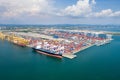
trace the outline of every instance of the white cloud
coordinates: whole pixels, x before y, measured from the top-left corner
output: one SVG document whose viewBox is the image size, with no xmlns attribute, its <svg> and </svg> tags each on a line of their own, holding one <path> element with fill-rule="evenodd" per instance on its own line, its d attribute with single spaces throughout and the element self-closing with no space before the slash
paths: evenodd
<svg viewBox="0 0 120 80">
<path fill-rule="evenodd" d="M 117 12 L 113 12 L 110 16 L 111 17 L 120 17 L 120 11 L 115 11 Z"/>
<path fill-rule="evenodd" d="M 92 17 L 92 18 L 95 17 L 95 18 L 98 17 L 120 17 L 120 11 L 113 12 L 111 9 L 102 10 L 99 12 L 94 12 L 93 9 L 94 5 L 95 7 L 96 1 L 94 0 L 78 0 L 77 3 L 70 6 L 68 6 L 56 15 L 62 16 L 77 17 L 87 17 L 85 18 Z"/>
<path fill-rule="evenodd" d="M 91 1 L 92 4 L 96 4 L 96 1 L 94 0 Z"/>
<path fill-rule="evenodd" d="M 66 16 L 64 15 L 73 16 L 85 16 L 87 14 L 92 12 L 92 7 L 95 3 L 96 4 L 95 0 L 78 0 L 76 4 L 74 5 L 69 6 L 67 7 L 63 10 L 62 11 L 59 15 Z"/>
<path fill-rule="evenodd" d="M 95 13 L 95 16 L 98 17 L 105 17 L 111 15 L 113 13 L 111 9 L 106 9 L 108 10 L 102 10 L 101 12 Z"/>
<path fill-rule="evenodd" d="M 25 16 L 32 16 L 39 17 L 37 16 L 43 17 L 41 18 L 48 16 L 46 17 L 51 17 L 52 14 L 52 17 L 57 15 L 57 17 L 61 16 L 66 17 L 64 16 L 73 17 L 78 17 L 76 18 L 83 17 L 87 17 L 85 18 L 94 17 L 120 17 L 120 11 L 116 11 L 116 12 L 111 9 L 102 10 L 99 12 L 95 12 L 94 13 L 93 8 L 96 4 L 96 1 L 94 0 L 78 0 L 76 4 L 70 5 L 61 10 L 60 9 L 56 9 L 56 6 L 53 5 L 53 1 L 56 1 L 57 3 L 57 0 L 0 0 L 0 18 L 3 17 L 7 18 L 16 17 L 20 17 L 24 15 Z"/>
<path fill-rule="evenodd" d="M 47 14 L 51 14 L 51 13 L 54 8 L 52 6 L 52 0 L 0 0 L 0 15 L 3 17 L 8 17 L 19 16 L 23 14 L 32 15 L 36 15 L 45 14 L 43 15 Z"/>
<path fill-rule="evenodd" d="M 103 10 L 99 12 L 93 12 L 85 16 L 88 17 L 94 17 L 98 18 L 99 17 L 103 18 L 108 17 L 106 18 L 115 17 L 120 17 L 120 11 L 113 12 L 111 9 L 105 9 L 107 10 Z"/>
</svg>

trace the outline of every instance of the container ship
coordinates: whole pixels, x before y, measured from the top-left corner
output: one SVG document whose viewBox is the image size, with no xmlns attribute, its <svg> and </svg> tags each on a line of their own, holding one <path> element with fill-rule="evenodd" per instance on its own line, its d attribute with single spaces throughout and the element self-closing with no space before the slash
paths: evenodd
<svg viewBox="0 0 120 80">
<path fill-rule="evenodd" d="M 41 48 L 38 46 L 34 47 L 32 49 L 37 52 L 41 54 L 43 54 L 49 56 L 55 57 L 58 58 L 62 58 L 62 54 L 58 53 L 48 50 Z"/>
</svg>

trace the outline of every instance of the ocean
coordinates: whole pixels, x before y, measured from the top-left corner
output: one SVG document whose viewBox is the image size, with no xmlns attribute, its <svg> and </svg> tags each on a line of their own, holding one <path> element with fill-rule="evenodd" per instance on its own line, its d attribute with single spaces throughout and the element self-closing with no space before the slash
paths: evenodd
<svg viewBox="0 0 120 80">
<path fill-rule="evenodd" d="M 73 59 L 69 59 L 65 58 L 61 59 L 58 59 L 40 54 L 39 54 L 35 52 L 30 48 L 24 48 L 13 44 L 7 41 L 4 41 L 0 40 L 0 80 L 120 80 L 120 36 L 113 36 L 113 38 L 114 40 L 110 43 L 99 47 L 95 46 L 92 47 L 77 53 L 76 52 L 77 57 Z"/>
</svg>

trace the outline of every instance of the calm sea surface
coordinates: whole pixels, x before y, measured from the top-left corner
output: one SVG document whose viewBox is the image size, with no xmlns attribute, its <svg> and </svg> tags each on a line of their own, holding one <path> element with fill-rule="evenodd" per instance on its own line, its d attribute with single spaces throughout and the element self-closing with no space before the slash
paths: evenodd
<svg viewBox="0 0 120 80">
<path fill-rule="evenodd" d="M 63 58 L 62 60 L 51 57 L 50 57 L 33 52 L 32 49 L 28 48 L 23 48 L 8 42 L 0 40 L 0 80 L 120 80 L 120 36 L 113 36 L 113 38 L 114 40 L 109 44 L 97 47 L 98 46 L 94 46 L 85 50 L 81 52 L 77 53 L 77 57 L 71 60 L 72 59 Z"/>
</svg>

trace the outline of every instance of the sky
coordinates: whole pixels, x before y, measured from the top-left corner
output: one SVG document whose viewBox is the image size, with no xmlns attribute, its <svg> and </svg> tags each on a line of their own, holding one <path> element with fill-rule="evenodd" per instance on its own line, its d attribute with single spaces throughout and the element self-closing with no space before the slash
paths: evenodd
<svg viewBox="0 0 120 80">
<path fill-rule="evenodd" d="M 0 0 L 0 24 L 120 24 L 120 0 Z"/>
</svg>

